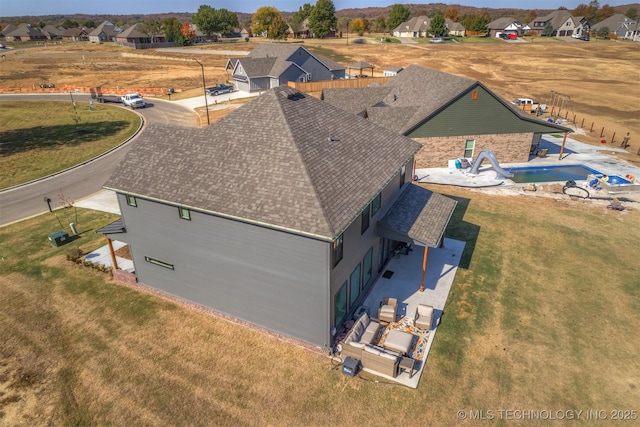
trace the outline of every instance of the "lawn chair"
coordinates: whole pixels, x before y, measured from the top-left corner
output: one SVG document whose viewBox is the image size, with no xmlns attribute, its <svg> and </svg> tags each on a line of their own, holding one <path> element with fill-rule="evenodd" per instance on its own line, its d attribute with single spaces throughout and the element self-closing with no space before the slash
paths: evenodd
<svg viewBox="0 0 640 427">
<path fill-rule="evenodd" d="M 540 149 L 537 154 L 537 156 L 542 158 L 547 157 L 548 149 L 546 148 L 542 149 Z"/>
<path fill-rule="evenodd" d="M 378 313 L 378 317 L 379 321 L 389 322 L 395 322 L 396 318 L 397 308 L 397 299 L 388 297 L 384 297 L 382 301 L 379 308 Z"/>
</svg>

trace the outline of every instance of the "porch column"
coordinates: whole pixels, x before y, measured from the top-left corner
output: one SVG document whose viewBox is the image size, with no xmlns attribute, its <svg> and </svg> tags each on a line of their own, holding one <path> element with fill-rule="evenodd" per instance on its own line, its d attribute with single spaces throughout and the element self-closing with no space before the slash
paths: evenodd
<svg viewBox="0 0 640 427">
<path fill-rule="evenodd" d="M 559 157 L 558 160 L 562 160 L 563 153 L 567 137 L 567 133 L 565 131 L 562 144 L 560 151 Z"/>
<path fill-rule="evenodd" d="M 424 246 L 424 252 L 422 269 L 422 273 L 420 287 L 419 291 L 422 292 L 424 291 L 424 283 L 426 270 L 427 264 L 428 250 L 428 246 Z"/>
<path fill-rule="evenodd" d="M 118 266 L 115 253 L 113 248 L 112 241 L 110 238 L 107 238 L 109 250 L 112 262 L 113 269 L 116 270 L 118 269 Z"/>
</svg>

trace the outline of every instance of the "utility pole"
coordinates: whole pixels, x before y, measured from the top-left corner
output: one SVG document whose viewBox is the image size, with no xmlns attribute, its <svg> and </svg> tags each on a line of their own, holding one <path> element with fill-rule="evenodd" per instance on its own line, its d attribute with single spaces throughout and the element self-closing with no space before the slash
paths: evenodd
<svg viewBox="0 0 640 427">
<path fill-rule="evenodd" d="M 204 93 L 206 110 L 207 120 L 207 124 L 210 125 L 210 120 L 209 116 L 208 103 L 206 89 L 206 84 L 205 80 L 204 67 L 202 63 L 198 60 L 194 58 L 191 58 L 195 61 L 201 66 L 202 74 L 203 89 Z"/>
</svg>

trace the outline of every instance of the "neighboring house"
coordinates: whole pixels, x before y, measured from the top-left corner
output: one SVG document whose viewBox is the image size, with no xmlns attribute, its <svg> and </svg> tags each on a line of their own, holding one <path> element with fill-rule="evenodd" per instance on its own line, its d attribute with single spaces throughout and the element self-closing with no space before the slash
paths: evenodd
<svg viewBox="0 0 640 427">
<path fill-rule="evenodd" d="M 6 40 L 6 36 L 18 28 L 13 24 L 8 24 L 1 30 L 0 31 L 0 40 Z"/>
<path fill-rule="evenodd" d="M 119 32 L 116 36 L 116 42 L 120 45 L 136 48 L 147 47 L 156 47 L 165 45 L 165 35 L 162 33 L 158 33 L 151 36 L 142 31 L 143 26 L 141 23 L 137 23 Z M 176 45 L 173 43 L 169 43 L 168 45 Z"/>
<path fill-rule="evenodd" d="M 635 40 L 640 34 L 640 28 L 638 20 L 633 20 L 622 14 L 616 14 L 596 24 L 591 27 L 592 33 L 597 33 L 600 28 L 607 27 L 609 30 L 609 34 L 614 34 L 619 39 Z"/>
<path fill-rule="evenodd" d="M 105 21 L 96 28 L 89 33 L 89 41 L 93 43 L 100 43 L 112 41 L 115 41 L 115 38 L 118 32 L 118 28 L 109 21 Z"/>
<path fill-rule="evenodd" d="M 521 22 L 510 17 L 503 17 L 495 20 L 491 22 L 487 25 L 489 37 L 496 37 L 498 33 L 515 34 L 519 36 L 523 35 L 528 33 L 530 29 L 529 25 L 523 24 Z"/>
<path fill-rule="evenodd" d="M 446 167 L 449 160 L 461 158 L 475 158 L 481 150 L 490 149 L 494 151 L 499 161 L 507 163 L 528 161 L 531 145 L 539 142 L 542 134 L 572 132 L 568 128 L 552 123 L 545 122 L 519 110 L 479 82 L 474 80 L 415 65 L 411 65 L 382 86 L 347 89 L 323 89 L 321 99 L 347 111 L 364 117 L 383 127 L 411 138 L 422 144 L 424 148 L 416 156 L 417 167 Z"/>
<path fill-rule="evenodd" d="M 345 67 L 321 55 L 312 53 L 300 45 L 284 43 L 262 43 L 257 46 L 245 58 L 230 58 L 227 62 L 225 69 L 232 72 L 232 77 L 238 90 L 248 92 L 263 91 L 285 84 L 289 81 L 300 82 L 341 79 L 345 78 L 346 72 Z"/>
<path fill-rule="evenodd" d="M 42 32 L 40 28 L 31 26 L 31 25 L 26 23 L 22 23 L 9 32 L 5 31 L 5 37 L 7 41 L 15 42 L 18 41 L 43 41 L 47 40 L 47 36 Z"/>
<path fill-rule="evenodd" d="M 80 28 L 70 28 L 65 30 L 62 35 L 62 39 L 68 41 L 89 41 L 89 34 L 92 30 L 85 27 Z"/>
<path fill-rule="evenodd" d="M 240 34 L 242 38 L 251 37 L 251 33 L 247 28 L 243 27 L 240 31 Z"/>
<path fill-rule="evenodd" d="M 425 15 L 414 17 L 409 20 L 398 25 L 392 32 L 394 37 L 415 38 L 420 38 L 427 37 L 430 25 L 430 18 Z"/>
<path fill-rule="evenodd" d="M 309 21 L 307 17 L 302 23 L 302 28 L 300 32 L 295 33 L 291 27 L 290 25 L 289 28 L 290 33 L 286 36 L 289 38 L 310 38 L 314 35 L 313 34 L 309 27 Z"/>
<path fill-rule="evenodd" d="M 544 16 L 535 18 L 529 25 L 531 33 L 535 31 L 539 36 L 543 34 L 548 24 L 550 25 L 552 30 L 549 36 L 554 37 L 570 37 L 573 35 L 579 35 L 588 34 L 590 29 L 588 21 L 585 17 L 573 17 L 568 10 L 563 9 L 554 11 Z"/>
<path fill-rule="evenodd" d="M 456 201 L 411 183 L 413 157 L 420 147 L 415 141 L 293 89 L 278 86 L 205 128 L 189 128 L 172 125 L 148 125 L 103 187 L 116 191 L 123 218 L 97 232 L 129 244 L 138 281 L 157 290 L 327 350 L 333 346 L 333 332 L 361 305 L 399 240 L 420 246 L 439 247 Z"/>
<path fill-rule="evenodd" d="M 52 25 L 48 24 L 42 28 L 42 32 L 44 33 L 48 40 L 60 40 L 62 39 L 62 35 L 64 31 Z"/>
<path fill-rule="evenodd" d="M 417 38 L 422 38 L 430 36 L 431 18 L 423 15 L 423 16 L 414 17 L 409 20 L 399 25 L 391 32 L 394 37 Z M 459 36 L 465 36 L 466 31 L 460 22 L 455 22 L 449 18 L 445 18 L 445 25 L 446 31 L 444 35 Z"/>
<path fill-rule="evenodd" d="M 459 22 L 455 22 L 449 18 L 445 18 L 445 25 L 447 29 L 447 35 L 452 36 L 457 36 L 464 37 L 466 34 L 466 30 L 463 25 Z"/>
<path fill-rule="evenodd" d="M 387 66 L 383 71 L 383 76 L 386 77 L 390 77 L 395 76 L 403 70 L 403 68 L 402 67 L 392 66 Z"/>
</svg>

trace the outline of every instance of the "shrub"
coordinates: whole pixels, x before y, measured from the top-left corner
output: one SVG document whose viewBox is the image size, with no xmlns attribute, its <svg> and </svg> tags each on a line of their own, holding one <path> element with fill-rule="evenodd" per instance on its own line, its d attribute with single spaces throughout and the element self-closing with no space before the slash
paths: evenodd
<svg viewBox="0 0 640 427">
<path fill-rule="evenodd" d="M 81 249 L 79 248 L 72 248 L 67 251 L 67 260 L 76 261 L 81 257 L 82 257 L 83 253 Z"/>
<path fill-rule="evenodd" d="M 249 42 L 249 37 L 245 37 L 244 41 L 245 39 L 245 42 Z"/>
</svg>

